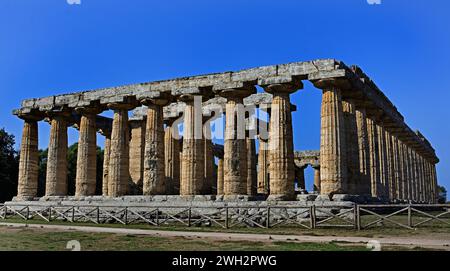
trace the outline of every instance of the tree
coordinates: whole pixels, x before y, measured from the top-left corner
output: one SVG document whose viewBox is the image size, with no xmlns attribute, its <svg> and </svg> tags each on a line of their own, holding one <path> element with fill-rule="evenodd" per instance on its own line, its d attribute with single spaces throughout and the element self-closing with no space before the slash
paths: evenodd
<svg viewBox="0 0 450 271">
<path fill-rule="evenodd" d="M 13 196 L 15 196 L 17 192 L 18 166 L 19 167 L 18 159 L 18 155 L 14 148 L 15 140 L 14 136 L 7 133 L 3 127 L 0 131 L 0 202 L 11 200 Z"/>
<path fill-rule="evenodd" d="M 442 186 L 438 186 L 438 203 L 442 204 L 446 203 L 447 199 L 447 193 L 446 188 Z"/>
</svg>

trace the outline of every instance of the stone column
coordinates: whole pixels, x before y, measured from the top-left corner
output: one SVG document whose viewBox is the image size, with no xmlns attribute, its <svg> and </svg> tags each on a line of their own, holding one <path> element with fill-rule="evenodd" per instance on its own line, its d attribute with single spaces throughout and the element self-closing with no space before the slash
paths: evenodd
<svg viewBox="0 0 450 271">
<path fill-rule="evenodd" d="M 434 197 L 432 201 L 432 203 L 438 203 L 439 194 L 438 185 L 436 169 L 436 165 L 434 162 L 431 166 L 432 176 L 432 181 L 434 185 L 435 189 Z"/>
<path fill-rule="evenodd" d="M 224 170 L 223 168 L 224 162 L 223 158 L 219 158 L 218 160 L 218 164 L 217 181 L 217 195 L 224 195 L 224 188 L 223 190 L 224 182 Z"/>
<path fill-rule="evenodd" d="M 59 113 L 52 113 L 50 117 L 51 121 L 50 139 L 49 142 L 47 163 L 46 186 L 46 196 L 66 196 L 68 191 L 67 172 L 67 159 L 68 141 L 67 132 L 69 112 L 63 112 Z"/>
<path fill-rule="evenodd" d="M 376 125 L 371 115 L 366 119 L 367 123 L 368 136 L 369 150 L 370 169 L 371 183 L 371 193 L 372 197 L 378 197 L 381 189 L 380 182 L 379 151 L 377 130 Z"/>
<path fill-rule="evenodd" d="M 293 134 L 291 110 L 290 95 L 299 89 L 303 88 L 303 85 L 300 81 L 287 84 L 271 84 L 263 86 L 265 91 L 271 93 L 273 96 L 271 108 L 271 116 L 269 126 L 269 154 L 270 194 L 267 200 L 291 200 L 295 199 L 295 172 L 293 142 Z"/>
<path fill-rule="evenodd" d="M 259 143 L 258 164 L 258 187 L 257 191 L 259 194 L 263 194 L 268 195 L 269 193 L 269 182 L 268 161 L 268 142 L 260 137 L 259 138 Z"/>
<path fill-rule="evenodd" d="M 202 97 L 199 95 L 184 95 L 179 98 L 186 103 L 184 114 L 184 125 L 183 144 L 181 164 L 181 174 L 180 195 L 187 196 L 197 195 L 201 194 L 202 184 L 204 180 L 204 142 L 202 136 L 202 122 L 201 101 Z M 193 100 L 199 100 L 196 102 Z"/>
<path fill-rule="evenodd" d="M 359 156 L 359 160 L 360 180 L 358 186 L 358 194 L 363 195 L 371 195 L 371 181 L 370 172 L 371 174 L 370 165 L 370 151 L 369 147 L 367 125 L 366 116 L 366 112 L 365 108 L 356 105 L 355 115 L 356 113 L 356 119 L 358 142 Z"/>
<path fill-rule="evenodd" d="M 180 184 L 180 149 L 178 127 L 177 125 L 174 126 L 175 119 L 171 119 L 166 122 L 167 125 L 165 131 L 164 148 L 165 146 L 165 166 L 166 188 L 167 194 L 172 195 L 179 194 Z"/>
<path fill-rule="evenodd" d="M 347 101 L 342 101 L 343 112 L 344 118 L 344 122 L 345 136 L 347 149 L 346 153 L 347 161 L 347 172 L 348 182 L 347 189 L 348 193 L 356 195 L 359 194 L 360 187 L 362 179 L 360 173 L 359 149 L 358 134 L 357 122 L 356 118 L 355 107 L 354 103 L 351 99 Z"/>
<path fill-rule="evenodd" d="M 315 86 L 323 90 L 321 110 L 321 134 L 320 155 L 321 177 L 321 194 L 327 195 L 331 197 L 334 194 L 340 194 L 347 193 L 347 168 L 346 145 L 344 121 L 344 117 L 342 105 L 342 87 L 339 81 L 333 80 L 322 80 L 315 83 Z"/>
<path fill-rule="evenodd" d="M 401 178 L 401 198 L 404 202 L 408 201 L 408 193 L 407 195 L 408 188 L 407 177 L 408 179 L 407 172 L 407 165 L 405 157 L 405 143 L 404 145 L 402 141 L 399 141 L 399 150 L 400 158 Z"/>
<path fill-rule="evenodd" d="M 419 172 L 418 167 L 417 154 L 415 150 L 412 150 L 413 171 L 414 175 L 414 198 L 415 202 L 420 202 L 420 187 Z"/>
<path fill-rule="evenodd" d="M 389 200 L 388 195 L 388 172 L 387 167 L 388 169 L 387 160 L 387 150 L 386 145 L 385 132 L 383 127 L 381 123 L 376 125 L 377 129 L 379 152 L 379 156 L 380 178 L 379 187 L 380 189 L 378 195 L 381 198 L 385 201 Z"/>
<path fill-rule="evenodd" d="M 144 165 L 143 195 L 162 195 L 166 193 L 165 173 L 164 142 L 164 137 L 163 106 L 168 105 L 169 99 L 167 98 L 160 98 L 156 99 L 147 99 L 140 102 L 148 106 L 145 140 Z"/>
<path fill-rule="evenodd" d="M 214 162 L 213 145 L 212 141 L 211 134 L 210 120 L 206 120 L 203 127 L 204 143 L 204 153 L 205 157 L 204 170 L 204 181 L 202 185 L 202 190 L 201 194 L 207 195 L 211 195 L 212 191 L 214 175 Z"/>
<path fill-rule="evenodd" d="M 256 167 L 257 163 L 256 154 L 256 150 L 255 139 L 247 137 L 246 139 L 247 161 L 247 195 L 251 196 L 255 196 L 257 193 L 257 171 Z"/>
<path fill-rule="evenodd" d="M 400 169 L 398 151 L 398 140 L 395 135 L 391 135 L 392 145 L 393 165 L 393 172 L 394 170 L 393 180 L 394 198 L 392 199 L 399 200 L 400 200 Z"/>
<path fill-rule="evenodd" d="M 17 199 L 28 200 L 37 196 L 38 182 L 39 154 L 38 149 L 38 122 L 43 118 L 31 115 L 19 115 L 24 121 L 20 153 L 18 187 Z"/>
<path fill-rule="evenodd" d="M 129 164 L 131 183 L 130 190 L 130 194 L 136 194 L 134 195 L 142 194 L 143 189 L 144 169 L 144 158 L 145 144 L 146 122 L 146 118 L 141 119 L 134 119 L 129 121 L 130 133 L 131 135 L 129 147 L 130 154 L 129 157 Z"/>
<path fill-rule="evenodd" d="M 76 185 L 75 194 L 76 197 L 95 195 L 96 190 L 97 170 L 97 144 L 96 135 L 97 131 L 96 124 L 96 117 L 101 111 L 101 110 L 90 108 L 86 108 L 77 110 L 81 115 L 81 119 L 79 131 L 79 137 L 77 157 Z"/>
<path fill-rule="evenodd" d="M 110 156 L 111 136 L 111 131 L 109 130 L 105 130 L 105 129 L 101 131 L 101 133 L 104 137 L 105 135 L 104 150 L 103 170 L 102 191 L 102 195 L 104 196 L 108 196 L 109 194 L 108 190 L 109 188 L 109 164 Z"/>
<path fill-rule="evenodd" d="M 131 180 L 129 170 L 129 138 L 128 111 L 134 107 L 127 104 L 114 103 L 107 106 L 114 111 L 114 115 L 112 127 L 111 140 L 110 146 L 109 175 L 108 180 L 109 184 L 108 191 L 109 196 L 113 197 L 117 197 L 125 195 L 128 193 L 128 188 Z"/>
<path fill-rule="evenodd" d="M 320 167 L 314 167 L 314 180 L 313 191 L 316 192 L 320 193 L 321 182 L 320 171 Z"/>
<path fill-rule="evenodd" d="M 394 162 L 394 158 L 391 134 L 385 129 L 386 150 L 387 170 L 387 196 L 390 200 L 391 202 L 395 200 L 395 191 L 394 189 L 395 185 L 394 180 L 395 182 Z"/>
<path fill-rule="evenodd" d="M 245 133 L 246 129 L 245 122 L 245 112 L 243 104 L 243 99 L 256 91 L 253 87 L 248 89 L 230 89 L 224 90 L 219 94 L 227 99 L 226 108 L 226 121 L 224 147 L 224 197 L 232 199 L 239 195 L 247 195 L 247 155 Z"/>
<path fill-rule="evenodd" d="M 410 201 L 412 200 L 411 195 L 411 172 L 409 156 L 409 148 L 405 143 L 403 148 L 404 154 L 403 156 L 405 169 L 405 181 L 406 179 L 405 186 L 405 191 L 406 195 L 405 195 L 407 200 Z"/>
</svg>

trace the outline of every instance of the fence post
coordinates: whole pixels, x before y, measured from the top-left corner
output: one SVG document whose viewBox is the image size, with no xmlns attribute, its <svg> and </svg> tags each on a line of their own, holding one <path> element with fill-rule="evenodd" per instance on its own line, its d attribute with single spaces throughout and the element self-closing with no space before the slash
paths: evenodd
<svg viewBox="0 0 450 271">
<path fill-rule="evenodd" d="M 7 215 L 7 207 L 8 206 L 4 205 L 4 210 L 3 219 L 6 219 Z"/>
<path fill-rule="evenodd" d="M 159 226 L 159 208 L 156 208 L 156 225 Z"/>
<path fill-rule="evenodd" d="M 188 212 L 188 227 L 191 227 L 191 213 L 192 215 L 191 211 L 191 207 L 189 207 Z"/>
<path fill-rule="evenodd" d="M 226 212 L 225 213 L 226 217 L 225 215 L 225 224 L 227 230 L 229 227 L 229 220 L 228 216 L 229 218 L 229 213 L 228 206 L 226 206 L 225 209 Z"/>
<path fill-rule="evenodd" d="M 125 215 L 125 225 L 129 224 L 128 223 L 128 207 L 125 207 L 125 211 L 123 212 L 125 212 L 124 217 Z"/>
<path fill-rule="evenodd" d="M 52 211 L 52 207 L 50 205 L 49 209 L 48 220 L 49 223 L 51 221 Z"/>
<path fill-rule="evenodd" d="M 358 231 L 361 230 L 361 218 L 360 207 L 357 203 L 355 207 L 356 209 L 356 226 Z"/>
<path fill-rule="evenodd" d="M 27 206 L 26 217 L 25 221 L 26 220 L 30 219 L 29 218 L 29 212 L 30 214 L 29 206 Z"/>
<path fill-rule="evenodd" d="M 315 205 L 311 205 L 313 206 L 310 206 L 310 225 L 311 229 L 315 229 L 316 227 L 316 223 L 315 214 L 316 216 L 315 209 Z"/>
<path fill-rule="evenodd" d="M 100 213 L 99 206 L 97 206 L 97 210 L 96 219 L 97 223 L 100 223 Z"/>
<path fill-rule="evenodd" d="M 72 221 L 70 222 L 74 223 L 75 221 L 75 208 L 76 207 L 72 206 Z"/>
<path fill-rule="evenodd" d="M 408 226 L 411 227 L 412 227 L 412 215 L 411 204 L 409 204 L 408 207 Z"/>
<path fill-rule="evenodd" d="M 270 211 L 271 209 L 268 205 L 267 210 L 266 224 L 266 228 L 270 228 Z"/>
</svg>

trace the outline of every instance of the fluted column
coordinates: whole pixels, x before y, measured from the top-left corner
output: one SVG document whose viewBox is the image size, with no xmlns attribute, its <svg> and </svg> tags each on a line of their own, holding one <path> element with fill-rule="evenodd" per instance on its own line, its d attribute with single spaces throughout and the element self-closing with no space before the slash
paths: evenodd
<svg viewBox="0 0 450 271">
<path fill-rule="evenodd" d="M 358 134 L 356 115 L 354 102 L 351 100 L 346 101 L 342 101 L 343 112 L 344 118 L 344 124 L 346 144 L 347 170 L 348 184 L 347 189 L 348 193 L 353 194 L 359 194 L 360 187 L 362 179 L 360 173 L 359 149 Z"/>
<path fill-rule="evenodd" d="M 431 166 L 432 177 L 432 181 L 434 185 L 435 189 L 433 196 L 434 196 L 432 202 L 433 203 L 438 203 L 439 193 L 438 187 L 438 183 L 436 169 L 436 165 L 434 162 Z"/>
<path fill-rule="evenodd" d="M 127 194 L 130 181 L 129 164 L 129 137 L 128 112 L 132 107 L 131 105 L 115 103 L 116 104 L 109 104 L 108 107 L 114 110 L 114 114 L 112 128 L 110 148 L 109 173 L 108 181 L 109 183 L 108 192 L 109 196 L 116 197 Z"/>
<path fill-rule="evenodd" d="M 47 163 L 46 184 L 46 196 L 63 196 L 67 195 L 68 188 L 67 175 L 67 161 L 68 139 L 67 135 L 68 119 L 71 113 L 65 112 L 61 113 L 55 113 L 50 116 L 51 122 L 50 138 L 49 142 Z"/>
<path fill-rule="evenodd" d="M 314 178 L 313 191 L 316 192 L 320 193 L 321 182 L 320 171 L 320 167 L 314 167 Z"/>
<path fill-rule="evenodd" d="M 394 161 L 394 157 L 392 141 L 392 137 L 390 133 L 385 129 L 386 150 L 387 170 L 387 191 L 388 191 L 387 195 L 391 202 L 395 200 L 396 196 L 395 195 L 395 178 Z"/>
<path fill-rule="evenodd" d="M 42 117 L 27 115 L 19 115 L 24 121 L 20 152 L 18 187 L 17 197 L 24 200 L 31 199 L 37 196 L 38 182 L 39 153 L 38 150 L 38 121 L 42 120 Z"/>
<path fill-rule="evenodd" d="M 100 110 L 89 108 L 82 109 L 78 109 L 78 112 L 81 113 L 81 119 L 79 131 L 79 137 L 77 157 L 76 187 L 75 192 L 75 196 L 79 197 L 82 196 L 88 196 L 95 195 L 97 172 L 97 144 L 96 135 L 97 131 L 96 124 L 96 116 L 100 111 Z"/>
<path fill-rule="evenodd" d="M 405 174 L 406 178 L 405 187 L 405 191 L 406 195 L 405 195 L 407 200 L 410 201 L 412 200 L 411 193 L 411 169 L 410 165 L 409 148 L 407 144 L 404 144 L 404 149 L 403 147 L 404 154 L 403 159 L 404 157 L 405 169 Z"/>
<path fill-rule="evenodd" d="M 224 183 L 224 170 L 223 165 L 224 167 L 224 162 L 223 158 L 219 158 L 218 160 L 217 177 L 217 195 L 224 195 L 224 187 L 223 189 Z"/>
<path fill-rule="evenodd" d="M 146 117 L 142 119 L 134 119 L 129 121 L 130 133 L 131 136 L 129 146 L 129 153 L 130 151 L 129 160 L 130 160 L 129 165 L 131 182 L 131 186 L 129 188 L 131 194 L 142 194 L 144 174 L 144 160 L 145 144 L 146 122 Z"/>
<path fill-rule="evenodd" d="M 371 186 L 370 173 L 371 175 L 370 166 L 370 152 L 368 138 L 367 123 L 366 119 L 367 117 L 365 108 L 357 106 L 355 111 L 356 117 L 357 133 L 358 139 L 359 159 L 359 163 L 360 179 L 358 185 L 358 194 L 363 195 L 370 195 Z"/>
<path fill-rule="evenodd" d="M 416 202 L 420 202 L 420 183 L 418 165 L 417 154 L 415 150 L 412 150 L 413 172 L 414 170 L 414 199 Z"/>
<path fill-rule="evenodd" d="M 334 194 L 347 193 L 347 158 L 343 108 L 342 107 L 342 90 L 339 81 L 323 81 L 315 82 L 316 87 L 323 89 L 321 112 L 321 133 L 320 154 L 321 176 L 321 194 L 332 196 Z"/>
<path fill-rule="evenodd" d="M 181 164 L 181 174 L 180 195 L 185 196 L 197 195 L 201 194 L 202 184 L 204 180 L 204 143 L 202 135 L 202 120 L 201 103 L 202 97 L 193 95 L 183 95 L 180 99 L 186 103 L 184 114 L 184 123 L 183 146 Z"/>
<path fill-rule="evenodd" d="M 393 165 L 393 188 L 394 198 L 392 199 L 399 200 L 400 200 L 400 169 L 398 151 L 398 140 L 395 135 L 391 135 L 392 145 Z"/>
<path fill-rule="evenodd" d="M 407 177 L 408 179 L 407 172 L 407 165 L 405 157 L 405 144 L 401 141 L 399 141 L 399 152 L 400 158 L 401 178 L 401 198 L 404 202 L 408 200 L 408 188 Z"/>
<path fill-rule="evenodd" d="M 257 172 L 256 165 L 257 167 L 256 150 L 255 139 L 247 137 L 246 139 L 247 161 L 247 195 L 251 196 L 255 196 L 257 193 Z"/>
<path fill-rule="evenodd" d="M 271 116 L 269 126 L 269 160 L 270 192 L 268 200 L 293 200 L 295 197 L 295 172 L 293 142 L 293 134 L 290 98 L 290 94 L 304 87 L 301 82 L 293 82 L 288 84 L 272 84 L 263 86 L 266 92 L 272 93 L 273 97 L 271 107 Z"/>
<path fill-rule="evenodd" d="M 260 137 L 259 138 L 259 142 L 258 163 L 258 187 L 257 191 L 259 194 L 263 194 L 268 195 L 269 193 L 269 185 L 268 156 L 268 142 Z"/>
<path fill-rule="evenodd" d="M 168 98 L 160 98 L 156 99 L 147 99 L 140 102 L 148 106 L 147 117 L 145 140 L 144 163 L 143 195 L 162 195 L 166 193 L 164 147 L 164 129 L 163 106 L 168 104 Z"/>
<path fill-rule="evenodd" d="M 380 193 L 381 187 L 380 182 L 379 151 L 377 130 L 376 125 L 371 116 L 366 119 L 367 123 L 368 136 L 369 150 L 370 171 L 371 181 L 371 191 L 372 197 L 378 197 Z"/>
<path fill-rule="evenodd" d="M 385 134 L 384 128 L 383 127 L 381 123 L 376 125 L 377 129 L 378 141 L 379 160 L 380 174 L 379 189 L 380 187 L 379 193 L 378 195 L 384 200 L 388 200 L 388 177 L 387 152 Z"/>
<path fill-rule="evenodd" d="M 226 108 L 226 121 L 224 147 L 224 193 L 225 197 L 233 197 L 239 195 L 247 195 L 247 155 L 245 133 L 245 113 L 243 103 L 243 98 L 246 97 L 255 92 L 254 88 L 247 89 L 226 89 L 219 94 L 227 99 Z"/>
<path fill-rule="evenodd" d="M 166 186 L 166 190 L 169 195 L 179 194 L 180 184 L 180 149 L 178 127 L 177 125 L 174 125 L 174 119 L 171 119 L 167 122 L 167 126 L 165 130 L 164 146 L 165 148 L 165 168 Z"/>
<path fill-rule="evenodd" d="M 203 127 L 204 131 L 203 136 L 204 134 L 204 153 L 205 157 L 204 170 L 204 181 L 202 185 L 202 194 L 207 195 L 211 195 L 212 193 L 214 174 L 214 162 L 213 145 L 212 141 L 211 134 L 210 120 L 206 120 Z"/>
<path fill-rule="evenodd" d="M 112 131 L 103 129 L 101 132 L 102 135 L 105 136 L 104 149 L 103 171 L 102 188 L 102 195 L 104 196 L 108 196 L 109 194 L 108 190 L 109 188 L 109 164 L 110 156 L 111 136 L 111 132 Z"/>
</svg>

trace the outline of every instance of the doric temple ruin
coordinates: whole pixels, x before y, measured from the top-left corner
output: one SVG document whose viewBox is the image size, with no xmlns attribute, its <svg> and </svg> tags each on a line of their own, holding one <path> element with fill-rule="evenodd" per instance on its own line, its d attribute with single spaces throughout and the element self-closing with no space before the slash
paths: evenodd
<svg viewBox="0 0 450 271">
<path fill-rule="evenodd" d="M 393 203 L 409 202 L 437 203 L 437 180 L 435 164 L 439 161 L 431 144 L 421 133 L 410 128 L 396 108 L 368 76 L 357 66 L 347 66 L 342 62 L 330 59 L 259 67 L 233 72 L 226 72 L 143 83 L 27 100 L 14 112 L 24 123 L 20 154 L 18 193 L 14 201 L 48 201 L 54 199 L 87 200 L 137 197 L 141 200 L 163 197 L 175 200 L 243 201 L 290 202 L 303 200 L 307 195 L 309 200 L 336 201 L 343 198 L 355 201 Z M 304 86 L 302 82 L 308 80 L 322 92 L 320 151 L 294 151 L 293 142 L 292 112 L 297 108 L 290 100 L 290 95 Z M 51 126 L 48 150 L 45 196 L 37 199 L 38 183 L 38 121 L 47 120 Z M 75 195 L 68 195 L 67 169 L 68 127 L 79 129 L 79 136 Z M 213 143 L 210 123 L 225 114 L 224 145 Z M 103 173 L 103 180 L 96 179 L 97 132 L 105 137 Z M 314 169 L 314 187 L 305 187 L 304 169 L 308 166 Z M 255 117 L 254 110 L 267 112 L 269 121 Z M 112 119 L 99 115 L 107 109 L 115 111 Z M 102 181 L 102 195 L 96 194 L 96 183 Z M 262 87 L 265 93 L 256 93 L 256 86 Z M 179 131 L 179 125 L 183 127 L 182 137 Z M 199 111 L 196 101 L 200 103 Z"/>
</svg>

